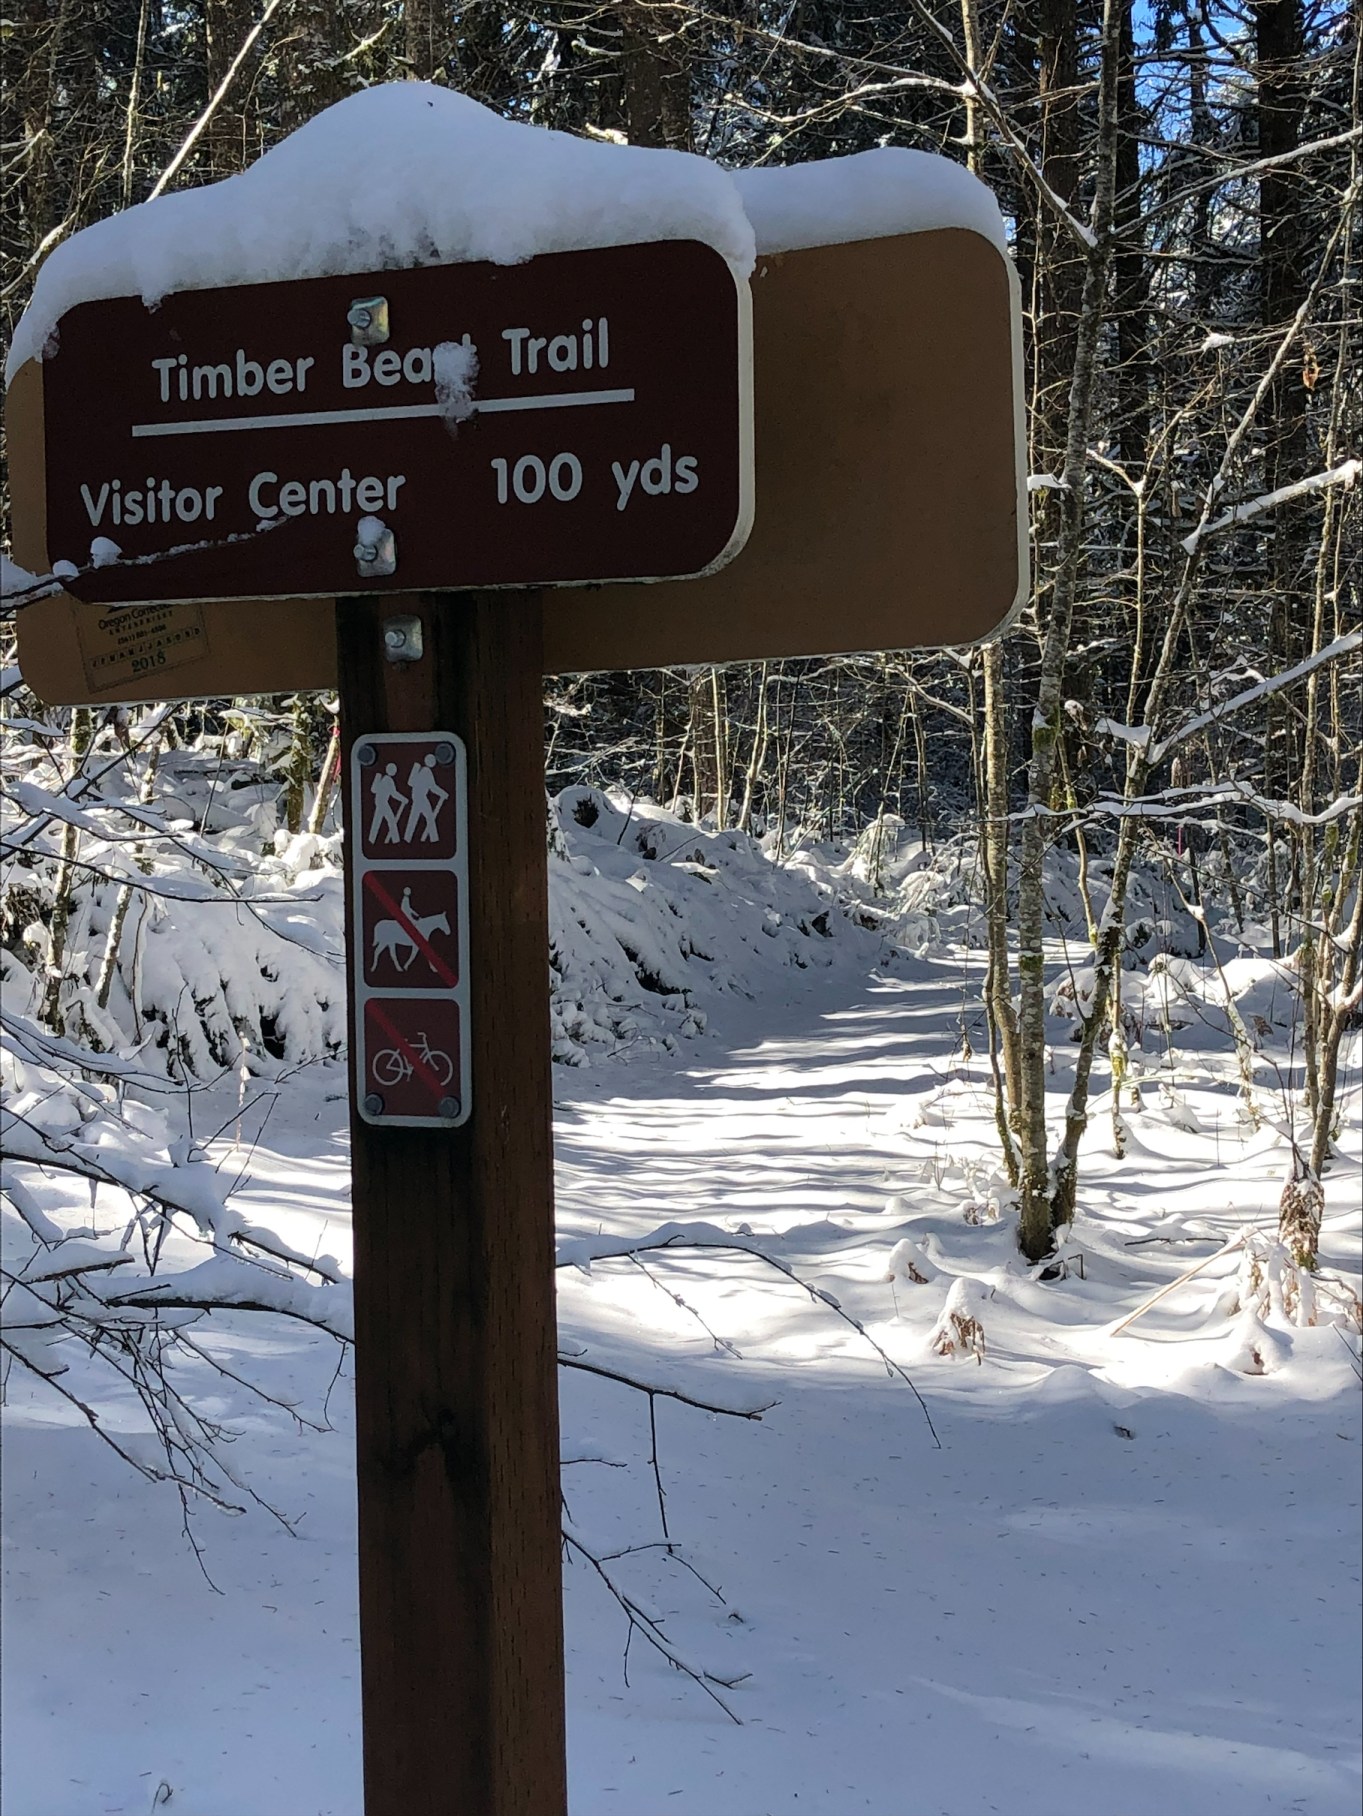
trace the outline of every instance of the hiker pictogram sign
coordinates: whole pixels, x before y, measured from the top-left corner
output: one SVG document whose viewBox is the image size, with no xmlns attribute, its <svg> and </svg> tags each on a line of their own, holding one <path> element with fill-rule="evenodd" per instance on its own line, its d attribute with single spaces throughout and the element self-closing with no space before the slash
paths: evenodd
<svg viewBox="0 0 1363 1816">
<path fill-rule="evenodd" d="M 417 738 L 390 735 L 361 741 L 355 755 L 368 754 L 371 760 L 358 764 L 363 778 L 354 796 L 361 858 L 389 862 L 411 858 L 452 862 L 458 848 L 458 821 L 453 786 L 455 738 L 423 733 Z"/>
<path fill-rule="evenodd" d="M 355 1097 L 366 1122 L 455 1128 L 470 1114 L 467 923 L 466 758 L 463 742 L 452 734 L 432 733 L 361 736 L 351 752 L 349 818 L 356 829 L 350 962 L 356 1005 Z"/>
</svg>

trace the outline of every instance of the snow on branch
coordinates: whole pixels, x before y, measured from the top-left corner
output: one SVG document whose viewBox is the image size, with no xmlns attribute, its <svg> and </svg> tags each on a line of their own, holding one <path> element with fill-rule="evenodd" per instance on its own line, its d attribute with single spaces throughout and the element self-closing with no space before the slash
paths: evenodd
<svg viewBox="0 0 1363 1816">
<path fill-rule="evenodd" d="M 233 1435 L 218 1419 L 210 1401 L 190 1396 L 173 1365 L 178 1358 L 203 1364 L 304 1425 L 311 1422 L 260 1383 L 246 1379 L 189 1333 L 202 1316 L 219 1308 L 256 1309 L 297 1316 L 343 1340 L 348 1336 L 348 1294 L 342 1286 L 312 1287 L 281 1265 L 222 1253 L 182 1274 L 155 1276 L 166 1222 L 156 1210 L 137 1209 L 121 1235 L 102 1240 L 93 1228 L 65 1231 L 41 1210 L 10 1158 L 3 1193 L 21 1224 L 6 1231 L 6 1259 L 0 1266 L 0 1354 L 6 1367 L 17 1362 L 61 1397 L 118 1456 L 149 1481 L 172 1484 L 180 1499 L 185 1535 L 211 1584 L 190 1520 L 195 1503 L 206 1503 L 225 1513 L 240 1513 L 252 1501 L 289 1527 L 289 1521 L 236 1473 L 227 1450 Z M 145 1430 L 130 1429 L 121 1415 L 110 1421 L 102 1410 L 103 1394 L 76 1390 L 70 1357 L 79 1357 L 84 1374 L 93 1360 L 120 1394 L 131 1393 L 142 1408 Z M 94 1189 L 105 1180 L 104 1170 L 88 1164 L 72 1169 L 85 1174 Z M 14 1239 L 25 1224 L 30 1245 L 26 1254 Z M 140 1231 L 145 1267 L 129 1245 Z"/>
<path fill-rule="evenodd" d="M 1354 631 L 1336 639 L 1290 669 L 1260 681 L 1207 711 L 1188 720 L 1148 750 L 1148 758 L 1152 766 L 1160 763 L 1171 749 L 1199 731 L 1230 716 L 1244 707 L 1278 692 L 1325 664 L 1348 655 L 1363 645 L 1363 631 Z M 1349 464 L 1357 471 L 1362 463 L 1356 461 Z M 1148 728 L 1141 729 L 1148 736 Z"/>
<path fill-rule="evenodd" d="M 1226 149 L 1220 149 L 1218 154 L 1223 160 L 1223 167 L 1212 175 L 1172 187 L 1164 199 L 1143 210 L 1143 217 L 1147 222 L 1161 215 L 1177 213 L 1186 207 L 1191 199 L 1231 185 L 1257 179 L 1265 173 L 1352 143 L 1363 136 L 1363 127 L 1353 126 L 1339 133 L 1308 141 L 1273 155 L 1237 163 Z M 1232 336 L 1210 336 L 1198 351 L 1208 351 L 1208 342 L 1218 345 L 1230 344 Z"/>
<path fill-rule="evenodd" d="M 219 1252 L 251 1250 L 270 1261 L 314 1275 L 326 1285 L 339 1285 L 343 1276 L 331 1256 L 311 1257 L 292 1248 L 270 1230 L 253 1224 L 228 1204 L 229 1187 L 201 1150 L 186 1142 L 174 1142 L 165 1158 L 146 1147 L 118 1146 L 50 1131 L 24 1115 L 8 1111 L 0 1156 L 10 1163 L 22 1162 L 75 1175 L 125 1191 L 134 1201 L 141 1200 L 169 1216 L 182 1215 Z M 298 1316 L 293 1300 L 276 1308 Z"/>
<path fill-rule="evenodd" d="M 283 526 L 290 520 L 281 516 L 276 519 L 262 519 L 253 529 L 185 543 L 135 556 L 125 556 L 118 544 L 100 536 L 91 543 L 91 559 L 83 565 L 70 561 L 59 561 L 47 576 L 31 576 L 21 569 L 10 568 L 25 577 L 13 590 L 6 586 L 0 616 L 9 618 L 48 597 L 65 589 L 71 581 L 110 567 L 124 569 L 152 567 L 191 554 L 215 553 L 233 545 L 256 540 Z"/>
<path fill-rule="evenodd" d="M 1355 457 L 1334 468 L 1311 476 L 1239 504 L 1216 519 L 1199 524 L 1181 543 L 1187 554 L 1192 555 L 1204 539 L 1214 533 L 1237 524 L 1250 521 L 1293 499 L 1324 490 L 1336 484 L 1351 488 L 1363 470 L 1363 461 Z"/>
<path fill-rule="evenodd" d="M 187 1088 L 183 1083 L 168 1081 L 165 1075 L 146 1070 L 137 1063 L 138 1054 L 152 1042 L 149 1035 L 124 1055 L 97 1051 L 66 1036 L 57 1036 L 31 1017 L 0 1008 L 0 1031 L 33 1062 L 62 1072 L 69 1088 L 95 1102 L 103 1100 L 100 1093 L 85 1081 L 91 1076 L 152 1092 L 183 1094 Z M 191 1084 L 188 1089 L 207 1089 L 212 1080 Z"/>
<path fill-rule="evenodd" d="M 1148 750 L 1152 733 L 1149 726 L 1130 726 L 1120 722 L 1105 718 L 1100 718 L 1095 723 L 1094 729 L 1100 735 L 1105 735 L 1132 746 L 1143 752 Z"/>
<path fill-rule="evenodd" d="M 615 1382 L 652 1397 L 670 1398 L 699 1410 L 721 1415 L 757 1421 L 777 1403 L 771 1399 L 738 1401 L 732 1398 L 722 1402 L 698 1398 L 673 1384 L 643 1377 L 636 1371 L 624 1372 L 561 1349 L 557 1358 L 560 1366 L 578 1370 Z"/>
<path fill-rule="evenodd" d="M 6 561 L 0 592 L 0 613 L 9 617 L 29 605 L 62 591 L 61 579 L 56 575 L 34 576 Z"/>
<path fill-rule="evenodd" d="M 1131 746 L 1144 755 L 1149 766 L 1158 765 L 1175 747 L 1209 726 L 1225 720 L 1241 709 L 1284 689 L 1326 664 L 1351 654 L 1363 644 L 1363 631 L 1354 631 L 1341 636 L 1291 668 L 1269 677 L 1256 679 L 1254 684 L 1205 711 L 1186 720 L 1163 739 L 1154 740 L 1152 728 L 1147 725 L 1130 726 L 1108 718 L 1099 718 L 1094 723 L 1095 732 Z"/>
<path fill-rule="evenodd" d="M 266 1312 L 307 1323 L 345 1342 L 353 1341 L 353 1319 L 349 1283 L 315 1285 L 280 1267 L 269 1266 L 257 1258 L 243 1267 L 243 1258 L 219 1254 L 191 1269 L 154 1279 L 141 1279 L 133 1286 L 115 1280 L 99 1287 L 97 1295 L 109 1309 L 130 1308 L 154 1311 L 185 1311 L 196 1313 L 229 1310 Z"/>
<path fill-rule="evenodd" d="M 1267 818 L 1301 826 L 1324 826 L 1363 805 L 1363 796 L 1351 795 L 1340 797 L 1317 813 L 1307 813 L 1293 802 L 1263 796 L 1247 782 L 1231 779 L 1219 784 L 1183 789 L 1167 789 L 1156 795 L 1128 799 L 1108 794 L 1099 795 L 1087 817 L 1167 819 L 1185 825 L 1196 815 L 1211 812 L 1229 803 L 1252 807 Z"/>
</svg>

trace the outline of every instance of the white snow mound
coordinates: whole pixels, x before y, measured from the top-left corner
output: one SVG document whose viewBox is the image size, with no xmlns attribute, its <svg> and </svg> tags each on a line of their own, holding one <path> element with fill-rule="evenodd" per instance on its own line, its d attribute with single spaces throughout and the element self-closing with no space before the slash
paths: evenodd
<svg viewBox="0 0 1363 1816">
<path fill-rule="evenodd" d="M 902 148 L 883 148 L 850 155 L 786 167 L 761 168 L 736 172 L 734 178 L 761 255 L 809 247 L 947 228 L 963 228 L 980 234 L 1006 254 L 1007 242 L 1003 219 L 992 191 L 966 168 L 943 156 Z"/>
<path fill-rule="evenodd" d="M 695 154 L 600 143 L 510 121 L 448 88 L 406 81 L 362 90 L 322 112 L 241 173 L 214 184 L 165 195 L 83 229 L 55 250 L 38 277 L 32 301 L 16 331 L 6 371 L 39 354 L 61 315 L 82 301 L 137 294 L 151 307 L 174 291 L 477 259 L 515 265 L 539 254 L 665 239 L 695 239 L 715 247 L 743 277 L 754 263 L 754 238 L 732 177 L 713 162 Z"/>
</svg>

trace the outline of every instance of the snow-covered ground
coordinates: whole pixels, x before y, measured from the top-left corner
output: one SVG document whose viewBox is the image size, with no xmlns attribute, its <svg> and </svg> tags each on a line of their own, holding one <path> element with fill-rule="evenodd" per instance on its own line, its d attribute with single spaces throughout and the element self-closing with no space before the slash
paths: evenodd
<svg viewBox="0 0 1363 1816">
<path fill-rule="evenodd" d="M 1318 1324 L 1291 1320 L 1244 1248 L 1221 1256 L 1119 1333 L 1119 1322 L 1233 1237 L 1274 1230 L 1286 1154 L 1267 1060 L 1252 1124 L 1217 1009 L 1218 974 L 1189 960 L 1128 979 L 1148 1018 L 1121 1161 L 1102 1102 L 1086 1142 L 1081 1214 L 1065 1246 L 1065 1277 L 1042 1283 L 1019 1260 L 995 1154 L 979 1008 L 980 957 L 919 903 L 899 944 L 837 912 L 812 861 L 774 869 L 748 840 L 696 833 L 654 810 L 582 812 L 577 793 L 564 801 L 576 893 L 559 888 L 555 1018 L 565 1055 L 593 1062 L 555 1069 L 562 1349 L 724 1405 L 774 1403 L 758 1423 L 657 1401 L 660 1477 L 676 1561 L 664 1550 L 645 1399 L 570 1367 L 561 1371 L 565 1458 L 565 1496 L 571 1528 L 600 1554 L 642 1546 L 611 1566 L 689 1661 L 737 1684 L 716 1701 L 636 1639 L 590 1567 L 565 1566 L 572 1816 L 1245 1816 L 1254 1811 L 1351 1816 L 1358 1807 L 1359 1391 L 1355 1326 L 1335 1320 L 1359 1275 L 1358 1050 L 1349 1054 L 1343 1162 L 1330 1171 Z M 6 1418 L 4 1808 L 19 1816 L 358 1816 L 360 1807 L 351 1398 L 337 1342 L 283 1318 L 218 1313 L 195 1331 L 220 1362 L 299 1408 L 307 1427 L 201 1367 L 195 1404 L 234 1430 L 233 1469 L 294 1525 L 292 1534 L 263 1510 L 196 1517 L 197 1562 L 172 1489 L 147 1483 L 93 1437 L 72 1406 L 13 1372 Z M 236 1078 L 195 1111 L 223 1177 L 244 1173 L 233 1207 L 298 1253 L 349 1258 L 343 1066 L 324 1059 L 276 1082 L 236 1130 Z M 1288 1042 L 1287 985 L 1252 957 L 1230 978 L 1271 1057 Z M 95 1205 L 24 1171 L 51 1216 L 118 1231 L 127 1200 L 103 1187 Z M 134 1396 L 114 1393 L 98 1387 L 107 1421 L 141 1427 Z M 636 1023 L 612 995 L 632 969 L 649 977 Z M 1055 1020 L 1055 1113 L 1066 1085 L 1066 1023 Z M 184 1266 L 203 1252 L 177 1234 L 166 1259 Z M 637 1258 L 591 1259 L 633 1242 Z"/>
</svg>

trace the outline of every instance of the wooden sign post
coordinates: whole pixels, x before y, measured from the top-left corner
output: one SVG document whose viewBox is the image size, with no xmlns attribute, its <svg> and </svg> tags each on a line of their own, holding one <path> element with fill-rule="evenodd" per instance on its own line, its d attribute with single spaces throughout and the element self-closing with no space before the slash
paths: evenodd
<svg viewBox="0 0 1363 1816">
<path fill-rule="evenodd" d="M 420 658 L 388 661 L 384 634 L 394 602 L 358 597 L 338 602 L 337 629 L 345 771 L 358 741 L 437 728 L 457 734 L 467 749 L 468 1078 L 462 1081 L 475 1113 L 453 1128 L 389 1127 L 364 1116 L 361 1075 L 351 1089 L 365 1816 L 562 1816 L 566 1809 L 548 1011 L 545 976 L 548 941 L 543 775 L 540 595 L 535 593 L 461 593 L 401 602 L 420 621 Z M 346 865 L 353 876 L 364 819 L 353 797 L 346 811 Z M 352 896 L 347 945 L 358 956 L 362 941 Z M 363 1051 L 352 994 L 351 1055 Z"/>
</svg>

